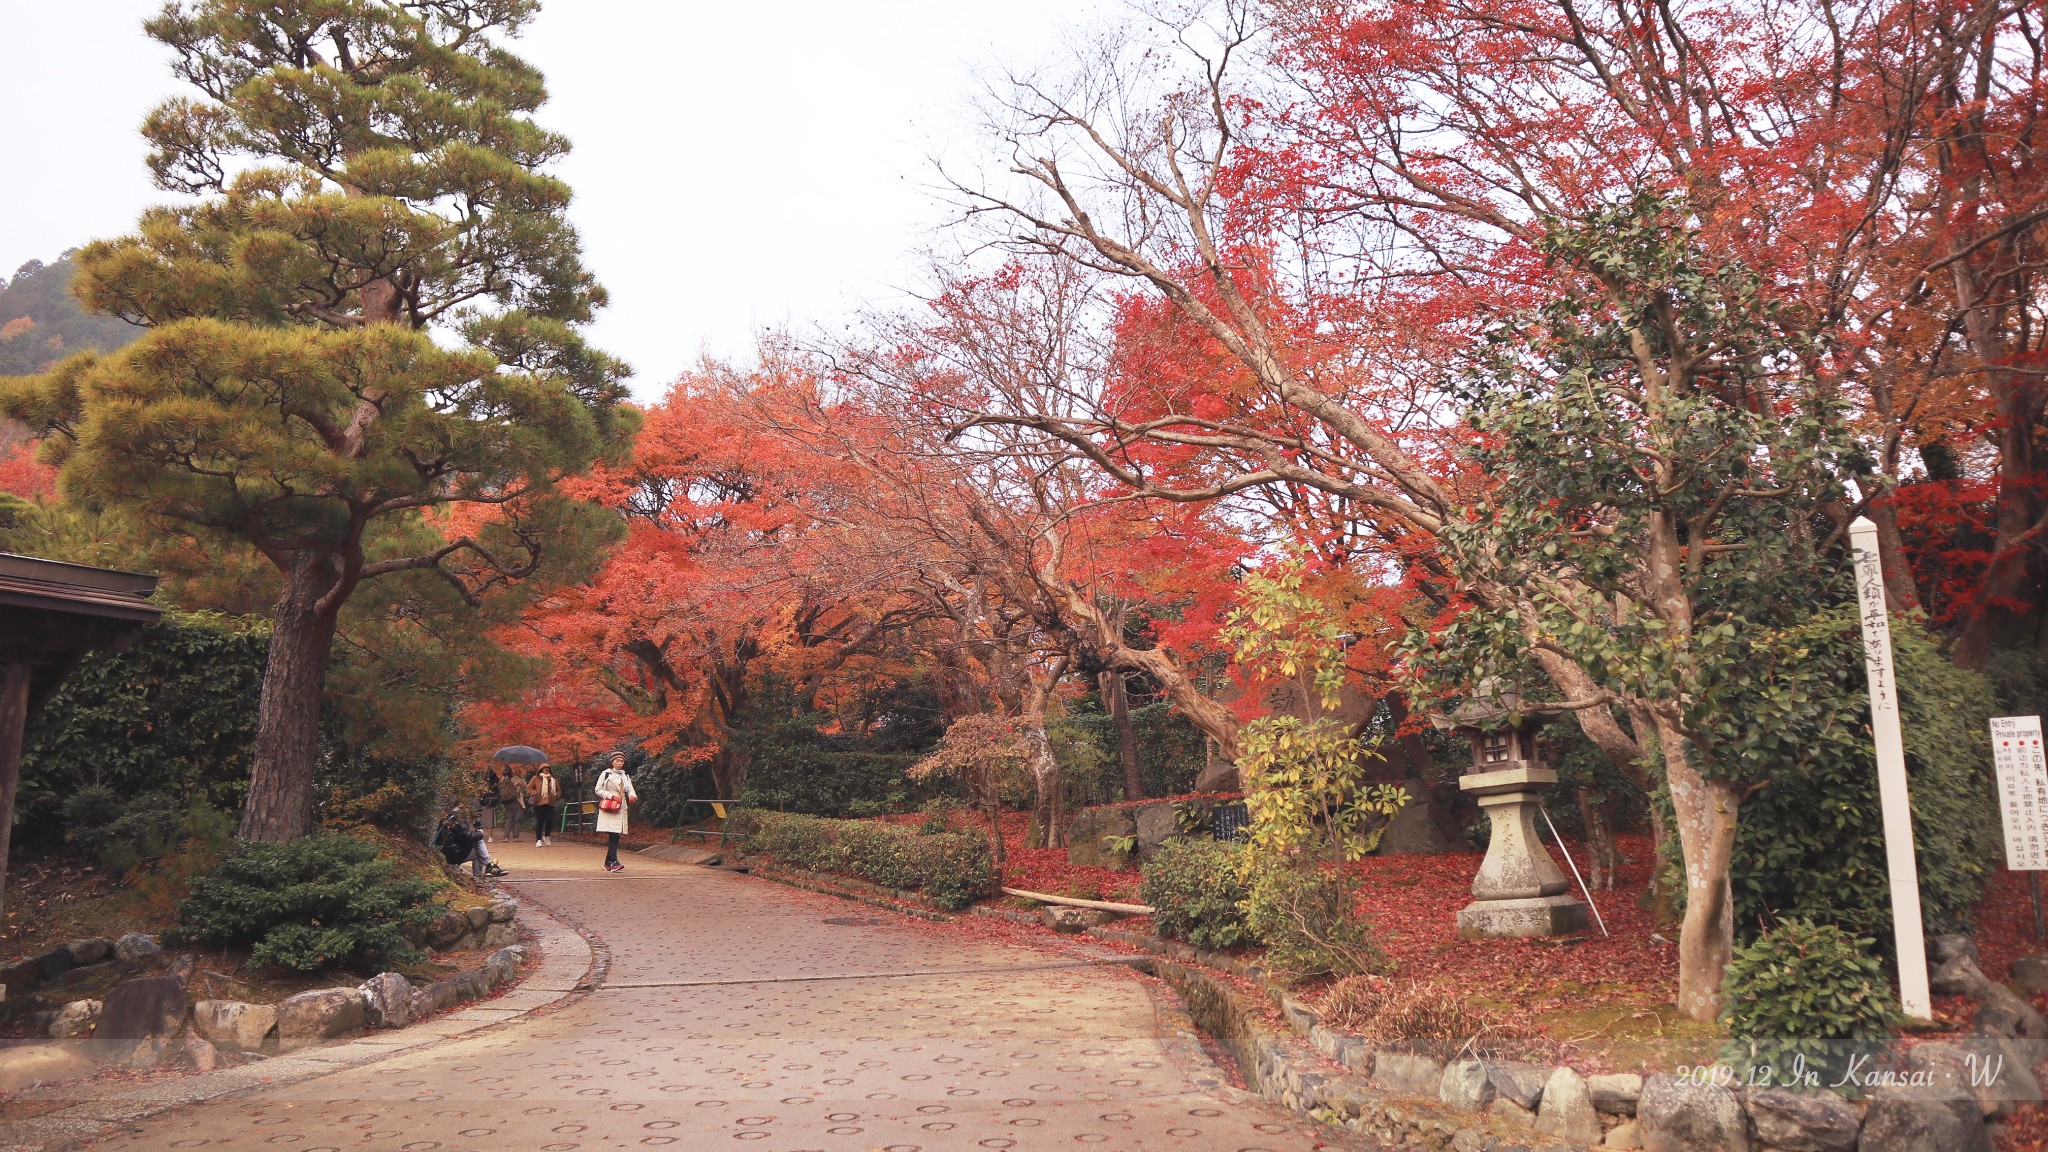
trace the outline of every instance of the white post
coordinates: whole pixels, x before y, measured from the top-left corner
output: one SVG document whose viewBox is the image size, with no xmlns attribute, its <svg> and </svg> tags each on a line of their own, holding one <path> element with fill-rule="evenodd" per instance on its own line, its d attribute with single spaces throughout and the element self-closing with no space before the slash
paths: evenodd
<svg viewBox="0 0 2048 1152">
<path fill-rule="evenodd" d="M 1931 1020 L 1931 1007 L 1909 795 L 1903 755 L 1896 679 L 1876 525 L 1866 517 L 1857 517 L 1850 529 L 1864 645 L 1900 984 L 1900 1002 L 1905 1015 L 1918 1020 Z"/>
</svg>

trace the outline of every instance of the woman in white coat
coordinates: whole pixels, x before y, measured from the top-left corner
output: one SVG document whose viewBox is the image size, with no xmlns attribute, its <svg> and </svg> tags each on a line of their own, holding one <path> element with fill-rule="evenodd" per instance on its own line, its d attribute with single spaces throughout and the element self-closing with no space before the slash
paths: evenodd
<svg viewBox="0 0 2048 1152">
<path fill-rule="evenodd" d="M 596 830 L 607 835 L 607 853 L 604 865 L 605 870 L 615 872 L 625 870 L 618 856 L 621 837 L 628 830 L 628 807 L 638 799 L 631 780 L 625 769 L 626 757 L 623 752 L 612 752 L 609 764 L 596 781 L 594 790 L 599 802 Z"/>
</svg>

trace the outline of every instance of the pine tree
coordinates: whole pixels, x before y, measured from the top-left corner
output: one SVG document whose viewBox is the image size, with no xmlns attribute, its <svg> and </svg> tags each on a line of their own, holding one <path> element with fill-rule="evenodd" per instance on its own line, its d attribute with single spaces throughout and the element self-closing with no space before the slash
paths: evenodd
<svg viewBox="0 0 2048 1152">
<path fill-rule="evenodd" d="M 536 12 L 534 0 L 177 0 L 145 25 L 199 95 L 166 101 L 143 124 L 157 186 L 198 199 L 144 212 L 136 234 L 83 248 L 76 291 L 88 307 L 147 327 L 145 336 L 121 352 L 72 356 L 43 375 L 0 383 L 0 408 L 43 434 L 65 498 L 128 513 L 153 530 L 251 547 L 279 576 L 242 837 L 286 841 L 309 830 L 321 694 L 339 612 L 365 582 L 391 573 L 438 573 L 471 602 L 537 571 L 545 547 L 574 547 L 592 513 L 561 496 L 555 483 L 615 449 L 629 430 L 621 363 L 586 345 L 578 330 L 606 298 L 582 263 L 565 185 L 545 171 L 569 146 L 530 118 L 546 97 L 541 75 L 503 46 Z"/>
</svg>

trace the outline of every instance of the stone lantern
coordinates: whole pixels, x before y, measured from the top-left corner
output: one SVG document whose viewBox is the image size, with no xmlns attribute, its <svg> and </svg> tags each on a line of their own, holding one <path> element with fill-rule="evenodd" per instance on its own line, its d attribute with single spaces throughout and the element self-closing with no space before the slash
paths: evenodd
<svg viewBox="0 0 2048 1152">
<path fill-rule="evenodd" d="M 1518 690 L 1491 680 L 1480 685 L 1480 693 L 1447 717 L 1433 717 L 1433 722 L 1470 738 L 1474 752 L 1473 765 L 1460 779 L 1461 790 L 1472 795 L 1491 821 L 1489 848 L 1471 888 L 1476 899 L 1458 913 L 1459 935 L 1465 938 L 1503 938 L 1571 935 L 1587 930 L 1588 906 L 1570 894 L 1570 882 L 1543 846 L 1535 825 L 1541 793 L 1557 783 L 1557 772 L 1539 760 L 1535 731 L 1559 714 L 1525 711 Z"/>
</svg>

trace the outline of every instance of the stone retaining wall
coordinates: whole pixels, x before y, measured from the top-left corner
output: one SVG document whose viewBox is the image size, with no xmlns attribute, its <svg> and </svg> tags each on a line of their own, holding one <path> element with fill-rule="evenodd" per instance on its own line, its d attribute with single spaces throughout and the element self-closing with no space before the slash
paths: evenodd
<svg viewBox="0 0 2048 1152">
<path fill-rule="evenodd" d="M 166 956 L 157 938 L 135 933 L 115 941 L 81 941 L 0 970 L 10 987 L 27 993 L 78 968 L 119 963 L 134 973 L 112 985 L 103 1000 L 72 1000 L 53 1011 L 32 1014 L 29 1020 L 58 1044 L 17 1045 L 0 1050 L 0 1091 L 17 1090 L 38 1083 L 90 1074 L 97 1066 L 152 1067 L 179 1060 L 200 1071 L 343 1039 L 370 1030 L 400 1028 L 419 1018 L 484 997 L 516 979 L 528 955 L 518 942 L 517 902 L 500 900 L 493 905 L 450 914 L 425 932 L 425 942 L 437 948 L 474 948 L 487 941 L 497 946 L 478 968 L 417 988 L 398 972 L 383 972 L 357 986 L 313 989 L 273 1005 L 221 1000 L 189 1001 L 185 973 L 165 967 Z"/>
</svg>

